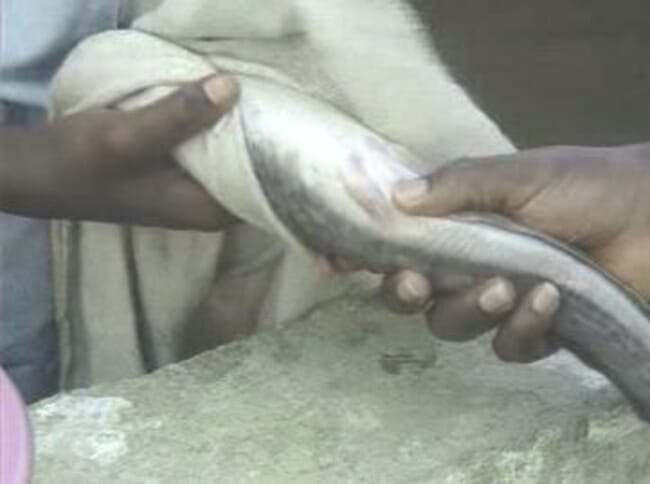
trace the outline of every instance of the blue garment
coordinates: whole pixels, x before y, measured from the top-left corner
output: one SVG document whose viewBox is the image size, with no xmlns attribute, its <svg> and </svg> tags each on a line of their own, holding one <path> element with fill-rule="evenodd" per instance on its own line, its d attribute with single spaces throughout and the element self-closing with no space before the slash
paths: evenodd
<svg viewBox="0 0 650 484">
<path fill-rule="evenodd" d="M 54 322 L 50 248 L 47 222 L 0 214 L 0 364 L 7 372 L 28 402 L 33 402 L 57 391 L 59 378 L 58 339 Z M 43 118 L 47 104 L 47 88 L 49 81 L 67 53 L 82 39 L 94 33 L 117 27 L 120 13 L 120 0 L 0 0 L 0 124 L 29 124 Z"/>
</svg>

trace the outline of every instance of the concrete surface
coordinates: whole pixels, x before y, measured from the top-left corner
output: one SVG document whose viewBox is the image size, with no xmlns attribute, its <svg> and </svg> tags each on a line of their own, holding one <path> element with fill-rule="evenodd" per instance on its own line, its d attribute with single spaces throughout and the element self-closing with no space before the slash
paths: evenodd
<svg viewBox="0 0 650 484">
<path fill-rule="evenodd" d="M 495 360 L 486 341 L 460 346 L 436 343 L 418 319 L 401 319 L 382 310 L 376 303 L 358 300 L 333 303 L 288 330 L 261 335 L 205 354 L 139 379 L 112 384 L 49 399 L 32 408 L 37 453 L 35 483 L 422 483 L 650 483 L 650 430 L 637 421 L 608 384 L 564 355 L 537 366 L 505 365 Z"/>
</svg>

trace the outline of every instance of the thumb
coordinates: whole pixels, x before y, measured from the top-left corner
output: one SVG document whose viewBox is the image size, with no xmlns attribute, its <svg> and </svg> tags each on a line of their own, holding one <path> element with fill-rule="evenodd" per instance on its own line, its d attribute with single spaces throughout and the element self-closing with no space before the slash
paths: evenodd
<svg viewBox="0 0 650 484">
<path fill-rule="evenodd" d="M 230 110 L 239 98 L 239 88 L 235 79 L 227 75 L 216 75 L 198 82 L 185 85 L 169 95 L 146 107 L 125 113 L 125 118 L 115 126 L 107 137 L 112 149 L 126 158 L 134 160 L 140 159 L 144 160 L 153 158 L 157 155 L 165 155 L 171 152 L 175 147 L 201 131 L 215 124 L 221 116 Z"/>
<path fill-rule="evenodd" d="M 394 189 L 393 198 L 398 207 L 410 215 L 433 216 L 443 216 L 465 211 L 507 212 L 515 200 L 520 200 L 524 192 L 530 190 L 531 173 L 527 173 L 531 165 L 516 159 L 516 155 L 485 158 L 462 159 L 443 166 L 428 176 L 398 183 Z"/>
</svg>

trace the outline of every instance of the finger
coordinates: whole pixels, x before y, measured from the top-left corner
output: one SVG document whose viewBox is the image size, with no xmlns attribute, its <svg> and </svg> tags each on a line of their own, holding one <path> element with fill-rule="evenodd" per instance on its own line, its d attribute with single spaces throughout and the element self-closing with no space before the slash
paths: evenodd
<svg viewBox="0 0 650 484">
<path fill-rule="evenodd" d="M 235 79 L 227 75 L 217 75 L 204 81 L 186 85 L 164 98 L 146 107 L 127 113 L 114 124 L 106 133 L 107 143 L 110 150 L 130 160 L 161 160 L 161 155 L 170 153 L 177 145 L 216 123 L 220 117 L 231 109 L 238 99 L 239 89 Z"/>
<path fill-rule="evenodd" d="M 518 159 L 518 155 L 510 155 L 487 158 L 458 160 L 442 167 L 429 176 L 399 183 L 395 188 L 393 197 L 397 206 L 406 212 L 414 215 L 431 216 L 443 216 L 462 211 L 484 211 L 503 212 L 509 207 L 516 204 L 516 200 L 525 200 L 527 194 L 534 193 L 538 182 L 536 174 L 536 164 L 528 163 Z"/>
<path fill-rule="evenodd" d="M 506 314 L 512 310 L 516 303 L 516 293 L 512 283 L 502 278 L 494 278 L 466 291 L 437 299 L 437 303 L 431 310 L 427 319 L 431 332 L 440 339 L 459 342 L 471 340 L 496 327 Z"/>
<path fill-rule="evenodd" d="M 382 286 L 382 297 L 388 308 L 397 313 L 402 314 L 414 314 L 423 311 L 430 301 L 432 293 L 431 285 L 425 277 L 412 271 L 403 271 L 384 278 Z"/>
<path fill-rule="evenodd" d="M 179 230 L 187 230 L 210 231 L 222 230 L 237 222 L 237 218 L 221 205 L 211 196 L 194 180 L 170 163 L 170 168 L 158 171 L 154 175 L 146 174 L 134 179 L 127 183 L 123 183 L 122 188 L 117 198 L 123 206 L 123 210 L 118 210 L 117 215 L 123 218 L 129 217 L 128 223 L 140 225 L 151 225 Z"/>
<path fill-rule="evenodd" d="M 174 167 L 170 170 L 166 184 L 168 196 L 166 202 L 169 213 L 173 215 L 178 228 L 208 231 L 222 230 L 239 221 L 236 217 L 221 204 L 193 179 Z"/>
<path fill-rule="evenodd" d="M 545 357 L 556 351 L 557 345 L 549 338 L 553 319 L 560 305 L 560 293 L 552 284 L 546 283 L 537 287 L 530 292 L 516 312 L 500 327 L 493 341 L 494 350 L 501 359 L 508 362 L 515 362 L 528 363 Z"/>
</svg>

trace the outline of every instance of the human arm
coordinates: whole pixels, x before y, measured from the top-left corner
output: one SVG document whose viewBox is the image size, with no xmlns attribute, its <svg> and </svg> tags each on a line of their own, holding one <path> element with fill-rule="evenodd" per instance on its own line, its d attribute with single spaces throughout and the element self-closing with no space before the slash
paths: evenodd
<svg viewBox="0 0 650 484">
<path fill-rule="evenodd" d="M 180 169 L 171 156 L 172 150 L 179 144 L 212 125 L 233 106 L 238 97 L 238 86 L 230 76 L 220 76 L 185 86 L 163 99 L 149 106 L 130 112 L 107 109 L 94 109 L 32 127 L 0 127 L 0 210 L 10 213 L 39 218 L 79 219 L 182 229 L 218 230 L 234 222 L 234 218 Z"/>
<path fill-rule="evenodd" d="M 395 194 L 395 203 L 408 213 L 420 216 L 442 216 L 465 211 L 499 213 L 521 224 L 546 233 L 579 248 L 646 298 L 650 296 L 650 180 L 650 144 L 603 148 L 581 147 L 554 147 L 523 151 L 513 155 L 480 159 L 468 159 L 449 164 L 427 177 L 399 186 Z M 553 314 L 560 303 L 558 291 L 550 283 L 538 287 L 528 294 L 518 294 L 516 288 L 506 280 L 496 279 L 486 284 L 501 285 L 502 301 L 509 299 L 509 304 L 501 304 L 502 310 L 491 313 L 481 308 L 481 297 L 485 297 L 486 291 L 471 289 L 468 293 L 438 296 L 427 316 L 432 331 L 439 337 L 459 341 L 470 339 L 497 327 L 494 345 L 496 353 L 505 360 L 527 362 L 546 356 L 556 348 L 551 336 Z M 388 298 L 403 301 L 398 294 L 400 280 L 418 281 L 421 295 L 434 291 L 420 275 L 404 273 L 388 279 Z M 405 306 L 415 310 L 417 305 Z"/>
</svg>

